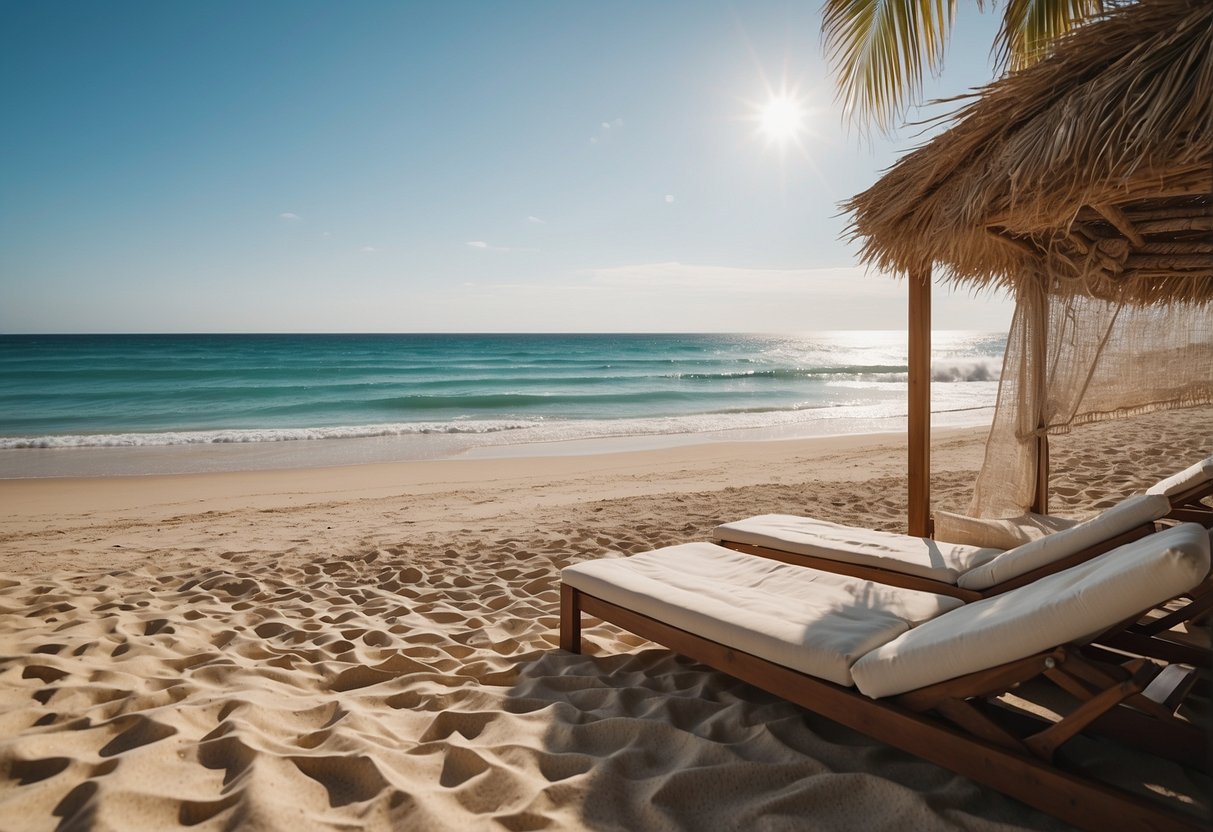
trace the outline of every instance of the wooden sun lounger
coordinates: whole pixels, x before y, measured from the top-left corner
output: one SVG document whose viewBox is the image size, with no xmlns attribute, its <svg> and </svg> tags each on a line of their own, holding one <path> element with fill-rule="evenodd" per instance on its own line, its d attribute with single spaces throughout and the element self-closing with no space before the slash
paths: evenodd
<svg viewBox="0 0 1213 832">
<path fill-rule="evenodd" d="M 982 590 L 968 589 L 942 581 L 882 568 L 781 550 L 776 548 L 722 540 L 716 541 L 723 547 L 787 563 L 865 579 L 888 585 L 952 596 L 968 602 L 1004 593 L 1084 562 L 1156 531 L 1154 523 L 1146 523 L 1048 564 Z"/>
<path fill-rule="evenodd" d="M 1041 568 L 996 585 L 985 591 L 968 590 L 951 584 L 880 568 L 831 560 L 759 546 L 723 541 L 718 544 L 733 550 L 790 564 L 863 579 L 887 585 L 947 595 L 969 602 L 1005 593 L 1086 561 L 1155 532 L 1155 527 L 1151 524 L 1142 526 Z M 1169 637 L 1167 632 L 1179 625 L 1208 617 L 1213 611 L 1213 575 L 1209 575 L 1203 583 L 1173 601 L 1179 602 L 1178 608 L 1153 616 L 1144 613 L 1140 620 L 1099 638 L 1100 644 L 1140 656 L 1204 667 L 1213 663 L 1213 650 Z"/>
<path fill-rule="evenodd" d="M 1116 504 L 1095 517 L 1009 549 L 985 547 L 859 528 L 791 515 L 762 515 L 719 526 L 713 532 L 714 541 L 736 550 L 893 585 L 944 594 L 970 601 L 1006 592 L 1085 561 L 1155 531 L 1157 522 L 1172 508 L 1168 496 L 1161 494 L 1135 496 Z"/>
<path fill-rule="evenodd" d="M 1061 644 L 977 671 L 875 700 L 850 687 L 820 678 L 680 627 L 562 582 L 561 597 L 560 647 L 575 653 L 581 650 L 581 614 L 600 618 L 828 718 L 991 787 L 1072 824 L 1089 829 L 1197 830 L 1209 828 L 1210 821 L 1063 769 L 1056 761 L 1057 748 L 1080 732 L 1106 736 L 1126 746 L 1206 771 L 1211 754 L 1206 734 L 1174 713 L 1193 681 L 1195 670 L 1174 665 L 1161 667 L 1141 658 L 1112 664 L 1102 660 L 1106 652 L 1075 643 Z M 1038 679 L 1046 679 L 1073 697 L 1076 706 L 1055 722 L 1009 709 L 994 698 L 1020 685 Z M 1203 570 L 1209 569 L 1206 545 Z"/>
<path fill-rule="evenodd" d="M 945 581 L 872 565 L 784 550 L 773 546 L 718 539 L 717 543 L 733 550 L 782 562 L 860 578 L 887 585 L 946 595 L 968 602 L 1003 594 L 1084 562 L 1157 531 L 1158 526 L 1151 521 L 1144 522 L 1116 535 L 1080 549 L 1049 563 L 981 589 L 967 588 Z M 1103 642 L 1108 646 L 1136 654 L 1168 661 L 1207 666 L 1213 659 L 1213 653 L 1208 648 L 1178 641 L 1168 636 L 1167 632 L 1178 625 L 1207 616 L 1213 608 L 1213 575 L 1181 598 L 1179 607 L 1136 623 Z M 1160 495 L 1136 500 L 1150 499 L 1161 502 L 1162 508 L 1154 515 L 1161 520 L 1167 504 Z M 1213 483 L 1206 482 L 1191 491 L 1200 499 Z M 1213 528 L 1213 509 L 1203 525 Z M 926 540 L 897 535 L 888 535 L 909 540 Z M 1176 498 L 1171 496 L 1172 506 Z"/>
<path fill-rule="evenodd" d="M 1207 756 L 1199 729 L 1172 717 L 1172 694 L 1190 684 L 1190 678 L 1166 679 L 1151 691 L 1157 668 L 1144 663 L 1117 667 L 1088 663 L 1077 649 L 1063 647 L 885 701 L 869 699 L 852 689 L 824 681 L 716 643 L 563 585 L 560 647 L 580 654 L 580 616 L 588 613 L 827 718 L 990 787 L 1083 829 L 1207 830 L 1207 821 L 1170 812 L 1147 800 L 1061 770 L 1051 762 L 1058 746 L 1087 727 L 1164 757 L 1175 758 L 1197 768 Z M 1022 738 L 1001 725 L 983 706 L 985 699 L 1041 676 L 1059 679 L 1081 691 L 1083 703 L 1065 718 Z M 1114 710 L 1122 704 L 1150 706 L 1150 716 L 1128 709 Z"/>
</svg>

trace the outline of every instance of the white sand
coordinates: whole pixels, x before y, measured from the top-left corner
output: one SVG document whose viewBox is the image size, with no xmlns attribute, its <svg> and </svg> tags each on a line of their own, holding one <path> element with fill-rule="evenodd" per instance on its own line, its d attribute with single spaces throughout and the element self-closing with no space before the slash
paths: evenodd
<svg viewBox="0 0 1213 832">
<path fill-rule="evenodd" d="M 559 568 L 578 560 L 704 538 L 716 523 L 763 511 L 806 513 L 830 520 L 900 530 L 905 503 L 903 437 L 871 437 L 697 446 L 632 454 L 397 463 L 344 468 L 88 480 L 0 481 L 0 829 L 110 828 L 391 829 L 936 829 L 1059 828 L 1061 824 L 1008 799 L 604 625 L 587 629 L 591 655 L 571 656 L 556 649 Z M 1084 515 L 1211 452 L 1210 408 L 1090 428 L 1053 442 L 1057 511 Z M 982 431 L 958 431 L 935 439 L 935 506 L 963 510 L 981 454 Z"/>
</svg>

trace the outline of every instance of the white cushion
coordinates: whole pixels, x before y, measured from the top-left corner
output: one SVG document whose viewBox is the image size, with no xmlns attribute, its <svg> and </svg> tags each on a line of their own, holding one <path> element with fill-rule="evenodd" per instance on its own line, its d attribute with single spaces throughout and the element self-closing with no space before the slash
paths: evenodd
<svg viewBox="0 0 1213 832">
<path fill-rule="evenodd" d="M 1209 482 L 1213 482 L 1213 455 L 1208 458 L 1197 463 L 1178 473 L 1159 482 L 1147 490 L 1146 494 L 1159 494 L 1170 497 Z"/>
<path fill-rule="evenodd" d="M 837 561 L 885 569 L 955 585 L 961 574 L 1001 554 L 1002 550 L 947 543 L 931 539 L 853 527 L 793 515 L 767 514 L 719 526 L 712 532 L 715 540 L 759 546 Z"/>
<path fill-rule="evenodd" d="M 918 624 L 961 604 L 956 598 L 886 586 L 741 553 L 708 543 L 691 543 L 628 557 L 591 561 L 564 568 L 561 580 L 578 590 L 700 636 L 842 686 L 851 684 L 850 668 L 856 659 Z"/>
<path fill-rule="evenodd" d="M 1073 527 L 1056 532 L 1002 553 L 962 575 L 958 581 L 960 587 L 976 590 L 983 590 L 1041 567 L 1163 517 L 1170 511 L 1169 499 L 1160 495 L 1140 495 L 1128 499 Z"/>
<path fill-rule="evenodd" d="M 1066 518 L 1029 512 L 1013 518 L 979 518 L 935 509 L 933 513 L 933 535 L 936 540 L 1004 550 L 1011 549 L 1053 533 L 1077 525 L 1080 521 Z"/>
<path fill-rule="evenodd" d="M 912 629 L 861 658 L 852 668 L 855 684 L 863 694 L 875 698 L 895 695 L 1025 657 L 1075 640 L 1085 640 L 1193 588 L 1208 574 L 1210 566 L 1210 534 L 1198 524 L 1183 524 L 1125 545 L 1092 560 L 1001 595 L 975 602 Z"/>
</svg>

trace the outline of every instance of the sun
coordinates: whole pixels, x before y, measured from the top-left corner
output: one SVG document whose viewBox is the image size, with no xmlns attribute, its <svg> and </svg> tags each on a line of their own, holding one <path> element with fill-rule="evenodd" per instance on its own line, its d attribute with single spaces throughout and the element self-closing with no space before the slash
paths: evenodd
<svg viewBox="0 0 1213 832">
<path fill-rule="evenodd" d="M 806 112 L 804 106 L 793 96 L 785 93 L 773 95 L 767 103 L 761 107 L 758 116 L 759 130 L 769 141 L 782 145 L 797 140 L 805 128 Z"/>
</svg>

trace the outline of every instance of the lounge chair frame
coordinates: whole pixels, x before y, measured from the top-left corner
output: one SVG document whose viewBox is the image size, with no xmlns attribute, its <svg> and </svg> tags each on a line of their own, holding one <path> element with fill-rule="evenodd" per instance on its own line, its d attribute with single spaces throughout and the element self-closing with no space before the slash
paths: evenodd
<svg viewBox="0 0 1213 832">
<path fill-rule="evenodd" d="M 1169 497 L 1172 507 L 1166 518 L 1186 522 L 1198 522 L 1207 528 L 1213 529 L 1213 506 L 1201 502 L 1204 498 L 1213 496 L 1213 480 L 1199 484 Z"/>
<path fill-rule="evenodd" d="M 1208 753 L 1199 730 L 1171 715 L 1181 694 L 1191 683 L 1191 673 L 1158 669 L 1141 660 L 1117 669 L 1087 661 L 1079 648 L 1067 646 L 884 700 L 873 700 L 850 688 L 825 681 L 698 636 L 562 583 L 559 645 L 570 652 L 581 653 L 581 614 L 593 615 L 830 719 L 993 788 L 1074 825 L 1091 829 L 1207 830 L 1208 820 L 1177 812 L 1159 804 L 1061 770 L 1051 762 L 1055 749 L 1080 730 L 1091 728 L 1152 752 L 1163 752 L 1190 765 L 1203 765 Z M 988 714 L 984 699 L 1043 675 L 1083 701 L 1071 714 L 1024 738 L 1016 737 Z"/>
</svg>

